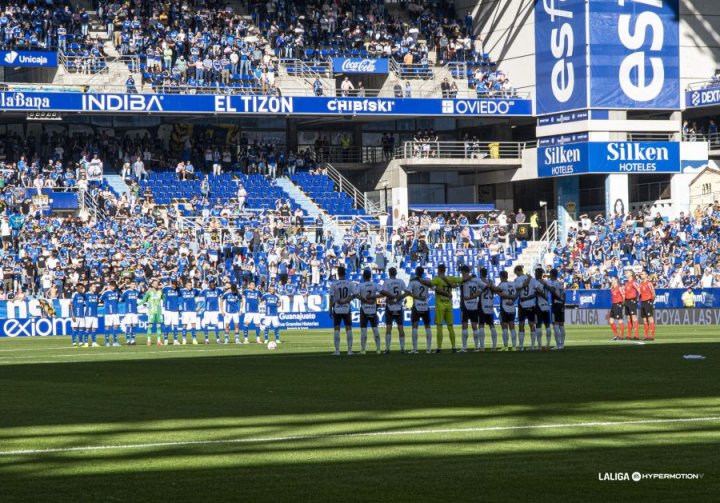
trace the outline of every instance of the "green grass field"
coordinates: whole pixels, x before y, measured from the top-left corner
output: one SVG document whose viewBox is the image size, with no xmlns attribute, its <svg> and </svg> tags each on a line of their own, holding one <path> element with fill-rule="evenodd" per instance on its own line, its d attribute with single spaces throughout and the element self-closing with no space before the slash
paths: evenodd
<svg viewBox="0 0 720 503">
<path fill-rule="evenodd" d="M 606 328 L 569 328 L 566 352 L 406 355 L 331 357 L 332 334 L 306 331 L 285 334 L 284 343 L 273 353 L 261 345 L 94 348 L 70 348 L 68 338 L 0 340 L 0 501 L 375 501 L 606 501 L 716 501 L 720 482 L 720 329 L 716 327 L 659 327 L 655 344 L 611 343 Z M 700 480 L 599 481 L 599 474 L 636 471 L 646 473 L 701 473 Z M 706 360 L 684 360 L 683 354 L 702 354 Z"/>
</svg>

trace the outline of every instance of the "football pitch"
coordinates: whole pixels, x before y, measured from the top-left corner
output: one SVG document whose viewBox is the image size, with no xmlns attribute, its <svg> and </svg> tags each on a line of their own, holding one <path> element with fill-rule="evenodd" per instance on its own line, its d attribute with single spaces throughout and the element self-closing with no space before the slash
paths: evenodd
<svg viewBox="0 0 720 503">
<path fill-rule="evenodd" d="M 260 345 L 71 348 L 68 337 L 0 340 L 0 496 L 2 502 L 25 501 L 450 501 L 716 501 L 720 482 L 720 327 L 658 327 L 656 343 L 609 342 L 609 328 L 568 328 L 566 351 L 511 353 L 424 354 L 424 331 L 420 335 L 421 355 L 399 355 L 395 333 L 392 355 L 375 355 L 371 336 L 368 356 L 332 357 L 332 333 L 325 331 L 284 332 L 282 344 L 273 352 Z M 687 354 L 705 355 L 705 360 L 684 360 Z M 355 349 L 359 349 L 359 330 L 355 330 Z M 643 480 L 631 480 L 636 471 Z"/>
</svg>

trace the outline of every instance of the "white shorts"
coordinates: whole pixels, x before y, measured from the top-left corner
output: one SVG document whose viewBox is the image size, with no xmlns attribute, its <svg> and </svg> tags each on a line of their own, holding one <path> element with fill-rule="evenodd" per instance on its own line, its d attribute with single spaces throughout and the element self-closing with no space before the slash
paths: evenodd
<svg viewBox="0 0 720 503">
<path fill-rule="evenodd" d="M 219 312 L 211 311 L 205 311 L 202 321 L 202 326 L 220 326 L 219 317 Z"/>
<path fill-rule="evenodd" d="M 240 314 L 238 313 L 226 313 L 223 318 L 224 318 L 224 322 L 226 326 L 229 326 L 232 322 L 236 328 L 239 327 L 240 318 Z"/>
<path fill-rule="evenodd" d="M 78 317 L 71 321 L 71 327 L 74 329 L 85 328 L 85 318 L 83 317 Z"/>
<path fill-rule="evenodd" d="M 107 314 L 104 316 L 104 320 L 105 328 L 107 328 L 120 325 L 120 316 L 117 314 Z"/>
<path fill-rule="evenodd" d="M 198 319 L 196 311 L 183 311 L 182 314 L 182 325 L 187 328 L 188 327 L 198 327 Z"/>
<path fill-rule="evenodd" d="M 279 328 L 280 326 L 279 316 L 265 316 L 262 321 L 262 325 L 261 323 L 262 328 Z"/>
<path fill-rule="evenodd" d="M 179 326 L 179 312 L 175 311 L 163 311 L 163 321 L 164 325 L 169 326 Z"/>
<path fill-rule="evenodd" d="M 85 319 L 85 328 L 90 329 L 97 329 L 98 327 L 98 318 L 95 316 L 86 316 Z"/>
<path fill-rule="evenodd" d="M 138 314 L 136 313 L 129 313 L 124 316 L 123 323 L 126 325 L 138 325 Z"/>
<path fill-rule="evenodd" d="M 261 326 L 263 321 L 261 315 L 258 313 L 245 313 L 243 321 L 245 326 L 253 325 L 257 327 Z"/>
</svg>

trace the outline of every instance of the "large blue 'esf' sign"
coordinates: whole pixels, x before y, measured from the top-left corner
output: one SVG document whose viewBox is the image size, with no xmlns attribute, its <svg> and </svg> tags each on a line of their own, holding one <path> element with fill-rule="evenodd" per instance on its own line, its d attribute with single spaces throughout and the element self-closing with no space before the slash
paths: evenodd
<svg viewBox="0 0 720 503">
<path fill-rule="evenodd" d="M 676 173 L 681 171 L 680 158 L 680 144 L 676 142 L 585 142 L 573 144 L 544 147 L 538 148 L 538 176 L 543 177 L 565 176 L 586 173 Z"/>
<path fill-rule="evenodd" d="M 681 92 L 680 81 L 679 13 L 678 0 L 592 0 L 589 4 L 590 41 L 591 107 L 658 109 L 679 109 Z"/>
<path fill-rule="evenodd" d="M 576 109 L 587 108 L 588 97 L 587 92 L 587 78 L 586 32 L 587 10 L 585 0 L 537 0 L 535 6 L 536 85 L 536 110 L 538 115 Z"/>
<path fill-rule="evenodd" d="M 536 41 L 536 90 L 538 115 L 588 108 L 625 109 L 680 109 L 679 29 L 678 0 L 538 0 L 535 7 Z M 589 68 L 590 82 L 585 78 Z"/>
</svg>

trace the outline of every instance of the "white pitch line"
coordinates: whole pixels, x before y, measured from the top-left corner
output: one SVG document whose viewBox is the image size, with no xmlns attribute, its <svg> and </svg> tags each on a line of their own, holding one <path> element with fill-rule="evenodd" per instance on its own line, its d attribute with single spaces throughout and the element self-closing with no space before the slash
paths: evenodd
<svg viewBox="0 0 720 503">
<path fill-rule="evenodd" d="M 4 457 L 33 454 L 44 454 L 89 451 L 99 451 L 137 449 L 160 447 L 173 447 L 230 444 L 282 442 L 328 439 L 344 439 L 368 437 L 429 435 L 524 430 L 571 428 L 605 427 L 632 425 L 705 422 L 720 421 L 720 416 L 666 419 L 596 422 L 543 424 L 535 425 L 461 428 L 384 431 L 356 433 L 323 434 L 313 435 L 295 435 L 275 437 L 265 437 L 213 440 L 142 443 L 112 445 L 84 446 L 61 448 L 31 449 L 0 451 L 0 457 Z"/>
</svg>

